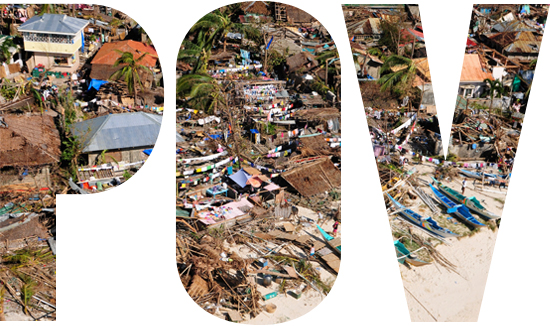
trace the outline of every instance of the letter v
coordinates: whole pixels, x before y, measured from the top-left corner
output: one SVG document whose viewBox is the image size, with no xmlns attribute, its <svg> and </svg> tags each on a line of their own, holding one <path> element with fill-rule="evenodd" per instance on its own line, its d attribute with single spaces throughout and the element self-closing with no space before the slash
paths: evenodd
<svg viewBox="0 0 550 326">
<path fill-rule="evenodd" d="M 535 69 L 542 42 L 543 29 L 540 23 L 546 23 L 547 5 L 515 5 L 481 5 L 453 8 L 453 21 L 432 18 L 428 24 L 422 25 L 417 5 L 344 5 L 343 10 L 372 141 L 384 197 L 389 214 L 396 255 L 400 268 L 412 321 L 477 321 L 512 170 L 529 97 Z M 451 138 L 443 137 L 439 130 L 438 116 L 453 125 L 446 128 Z M 434 87 L 442 95 L 439 114 L 435 111 Z M 433 61 L 438 68 L 430 70 L 427 59 L 427 47 Z M 458 89 L 453 86 L 459 75 L 461 80 Z M 464 62 L 460 74 L 456 62 Z M 433 15 L 443 15 L 440 10 L 432 10 Z M 445 29 L 458 30 L 455 36 Z M 470 15 L 472 20 L 468 26 L 465 22 Z M 425 44 L 424 31 L 429 35 Z M 443 151 L 448 144 L 447 157 Z M 452 116 L 450 107 L 456 107 Z"/>
</svg>

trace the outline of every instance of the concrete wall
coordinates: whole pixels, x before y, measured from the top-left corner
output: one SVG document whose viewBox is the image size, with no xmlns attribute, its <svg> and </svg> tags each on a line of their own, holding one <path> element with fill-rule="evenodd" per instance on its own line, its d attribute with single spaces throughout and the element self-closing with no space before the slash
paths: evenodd
<svg viewBox="0 0 550 326">
<path fill-rule="evenodd" d="M 72 73 L 77 70 L 80 63 L 79 55 L 76 51 L 73 58 L 73 54 L 59 54 L 47 53 L 35 52 L 33 57 L 34 57 L 34 65 L 42 64 L 48 69 L 52 71 L 65 72 Z M 55 65 L 55 57 L 64 57 L 68 59 L 69 65 Z"/>
<path fill-rule="evenodd" d="M 477 149 L 472 149 L 470 145 L 454 145 L 450 146 L 449 151 L 457 156 L 462 159 L 468 158 L 469 159 L 477 159 L 483 157 L 492 156 L 495 152 L 494 145 L 490 144 L 485 144 L 481 146 L 482 143 L 477 145 Z"/>
<path fill-rule="evenodd" d="M 143 153 L 143 150 L 151 148 L 152 146 L 149 147 L 145 147 L 137 149 L 128 150 L 108 151 L 105 154 L 105 163 L 120 162 L 124 162 L 131 163 L 145 160 L 149 157 Z M 88 164 L 92 165 L 96 164 L 97 157 L 101 155 L 101 152 L 94 153 L 88 153 Z"/>
<path fill-rule="evenodd" d="M 76 33 L 78 34 L 74 36 L 73 43 L 69 44 L 63 43 L 41 42 L 35 41 L 29 41 L 25 39 L 24 43 L 24 47 L 26 51 L 31 52 L 56 53 L 72 54 L 81 48 L 82 44 L 81 33 Z"/>
<path fill-rule="evenodd" d="M 35 177 L 31 176 L 32 173 L 30 173 L 21 180 L 19 180 L 20 175 L 19 170 L 3 170 L 0 173 L 0 186 L 14 185 L 25 184 L 29 185 L 33 187 L 44 188 L 51 186 L 50 176 L 50 172 L 49 167 L 43 167 L 36 175 Z"/>
</svg>

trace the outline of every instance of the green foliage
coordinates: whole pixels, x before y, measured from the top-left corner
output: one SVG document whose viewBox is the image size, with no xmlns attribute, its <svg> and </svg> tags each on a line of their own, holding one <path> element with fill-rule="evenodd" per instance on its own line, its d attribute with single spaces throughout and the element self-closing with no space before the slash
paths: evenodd
<svg viewBox="0 0 550 326">
<path fill-rule="evenodd" d="M 412 84 L 416 76 L 416 66 L 412 60 L 403 56 L 391 55 L 384 63 L 380 71 L 381 75 L 380 79 L 376 82 L 381 85 L 381 90 L 384 91 L 389 90 L 395 94 L 400 95 L 408 95 L 412 89 Z"/>
<path fill-rule="evenodd" d="M 316 78 L 314 82 L 311 85 L 311 89 L 319 94 L 323 96 L 326 96 L 327 93 L 330 89 L 323 81 L 318 78 Z"/>
<path fill-rule="evenodd" d="M 125 170 L 123 174 L 123 176 L 126 181 L 130 179 L 132 176 L 128 170 Z"/>
<path fill-rule="evenodd" d="M 0 89 L 0 93 L 6 100 L 11 101 L 13 100 L 16 94 L 16 89 L 14 85 L 7 79 L 4 79 L 4 81 L 1 88 Z"/>
<path fill-rule="evenodd" d="M 270 122 L 266 127 L 266 133 L 270 135 L 275 135 L 276 133 L 276 125 Z"/>
<path fill-rule="evenodd" d="M 397 53 L 397 45 L 398 47 L 397 41 L 399 30 L 398 25 L 388 20 L 382 20 L 380 23 L 380 28 L 382 32 L 382 36 L 378 42 L 379 46 L 385 46 L 393 53 Z"/>
<path fill-rule="evenodd" d="M 140 73 L 144 72 L 152 74 L 152 71 L 147 67 L 141 64 L 140 63 L 145 56 L 149 54 L 147 51 L 140 56 L 136 60 L 131 52 L 125 52 L 118 50 L 114 50 L 121 55 L 120 56 L 113 65 L 113 67 L 121 67 L 108 78 L 111 80 L 116 80 L 123 79 L 127 86 L 128 91 L 130 95 L 134 95 L 134 99 L 137 95 L 138 86 L 143 89 L 143 85 L 141 80 Z"/>
</svg>

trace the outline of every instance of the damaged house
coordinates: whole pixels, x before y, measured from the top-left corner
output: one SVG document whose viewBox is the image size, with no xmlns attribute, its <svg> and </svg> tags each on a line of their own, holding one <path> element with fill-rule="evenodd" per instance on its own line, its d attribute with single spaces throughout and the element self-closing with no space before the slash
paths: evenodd
<svg viewBox="0 0 550 326">
<path fill-rule="evenodd" d="M 114 72 L 120 69 L 120 67 L 114 67 L 116 60 L 120 58 L 121 54 L 119 51 L 132 53 L 135 61 L 144 54 L 146 55 L 138 63 L 150 69 L 153 74 L 142 71 L 140 75 L 141 82 L 146 89 L 150 89 L 154 82 L 160 81 L 160 65 L 157 53 L 154 47 L 141 42 L 129 40 L 109 43 L 104 44 L 96 54 L 91 62 L 91 67 L 90 78 L 100 80 L 108 80 Z"/>
<path fill-rule="evenodd" d="M 45 188 L 51 188 L 50 174 L 51 166 L 59 162 L 61 153 L 60 149 L 61 141 L 54 120 L 51 116 L 43 115 L 2 115 L 0 119 L 0 186 L 15 184 L 28 184 L 32 187 Z"/>
<path fill-rule="evenodd" d="M 483 68 L 478 54 L 465 54 L 461 74 L 459 88 L 459 95 L 460 95 L 466 98 L 479 98 L 484 93 L 486 86 L 485 79 L 495 80 L 490 72 Z"/>
</svg>

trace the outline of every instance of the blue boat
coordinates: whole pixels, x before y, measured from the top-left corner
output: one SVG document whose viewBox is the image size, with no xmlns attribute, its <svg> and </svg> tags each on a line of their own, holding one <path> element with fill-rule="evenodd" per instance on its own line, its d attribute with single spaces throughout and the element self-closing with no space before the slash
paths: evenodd
<svg viewBox="0 0 550 326">
<path fill-rule="evenodd" d="M 457 204 L 451 200 L 439 191 L 432 185 L 430 183 L 430 187 L 438 200 L 441 204 L 447 208 L 447 213 L 451 214 L 451 213 L 458 217 L 463 223 L 470 227 L 476 228 L 481 227 L 486 225 L 480 222 L 472 215 L 467 207 L 461 204 Z"/>
<path fill-rule="evenodd" d="M 449 187 L 445 186 L 439 181 L 432 177 L 434 181 L 438 186 L 439 190 L 445 195 L 457 203 L 465 205 L 469 210 L 486 220 L 497 219 L 501 217 L 487 210 L 474 196 L 470 197 L 463 196 L 462 194 L 455 190 Z"/>
<path fill-rule="evenodd" d="M 474 179 L 482 180 L 482 177 L 489 178 L 502 179 L 506 179 L 510 177 L 510 173 L 508 176 L 504 175 L 495 174 L 489 173 L 485 173 L 478 172 L 462 169 L 460 169 L 460 173 L 471 178 L 476 178 Z"/>
<path fill-rule="evenodd" d="M 403 217 L 408 221 L 421 228 L 429 233 L 445 238 L 455 237 L 460 236 L 452 232 L 446 228 L 439 226 L 437 222 L 430 217 L 423 217 L 415 212 L 396 201 L 393 197 L 386 193 L 388 197 L 399 211 L 399 214 Z"/>
</svg>

